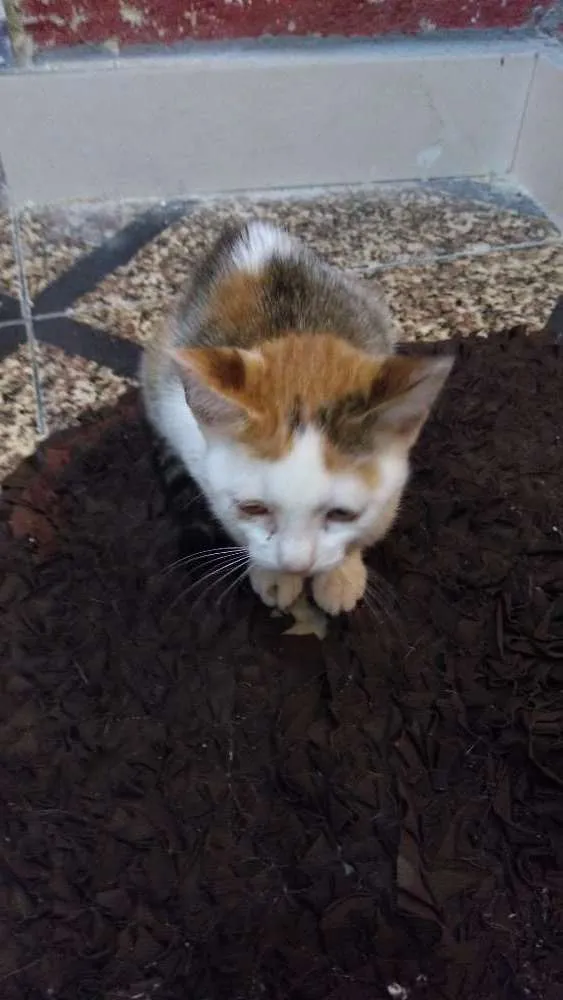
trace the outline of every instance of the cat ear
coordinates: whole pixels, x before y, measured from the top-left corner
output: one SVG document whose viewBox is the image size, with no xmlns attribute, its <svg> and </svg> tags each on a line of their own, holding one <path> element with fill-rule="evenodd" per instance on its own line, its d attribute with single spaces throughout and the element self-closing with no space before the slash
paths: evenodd
<svg viewBox="0 0 563 1000">
<path fill-rule="evenodd" d="M 219 430 L 233 429 L 254 413 L 249 387 L 250 379 L 263 364 L 262 355 L 258 352 L 226 348 L 193 348 L 189 349 L 176 349 L 173 358 L 186 389 L 187 401 L 197 421 L 208 428 Z"/>
<path fill-rule="evenodd" d="M 382 433 L 402 439 L 409 447 L 414 443 L 453 366 L 454 357 L 441 357 L 423 358 L 392 356 L 386 360 L 377 373 L 372 384 L 370 414 L 376 434 Z"/>
</svg>

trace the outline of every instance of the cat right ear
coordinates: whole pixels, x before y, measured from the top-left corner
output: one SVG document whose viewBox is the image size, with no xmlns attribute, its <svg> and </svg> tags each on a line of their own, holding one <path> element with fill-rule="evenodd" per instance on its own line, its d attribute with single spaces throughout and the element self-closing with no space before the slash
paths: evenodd
<svg viewBox="0 0 563 1000">
<path fill-rule="evenodd" d="M 253 352 L 227 348 L 180 348 L 173 352 L 174 363 L 185 387 L 187 402 L 199 424 L 211 430 L 235 432 L 253 413 L 252 402 L 249 392 L 249 377 L 251 368 L 261 362 L 261 356 Z"/>
</svg>

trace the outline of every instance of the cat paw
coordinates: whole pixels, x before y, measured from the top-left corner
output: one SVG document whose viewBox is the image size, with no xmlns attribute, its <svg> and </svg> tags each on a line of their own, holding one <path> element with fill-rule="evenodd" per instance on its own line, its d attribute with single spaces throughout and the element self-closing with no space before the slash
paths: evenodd
<svg viewBox="0 0 563 1000">
<path fill-rule="evenodd" d="M 249 576 L 252 588 L 266 606 L 287 610 L 297 599 L 303 590 L 303 578 L 299 575 L 267 570 L 255 567 L 250 570 Z"/>
<path fill-rule="evenodd" d="M 314 578 L 312 584 L 313 596 L 317 605 L 328 614 L 333 615 L 352 611 L 364 594 L 367 580 L 367 571 L 359 552 L 348 556 L 342 564 L 327 572 L 321 573 Z"/>
</svg>

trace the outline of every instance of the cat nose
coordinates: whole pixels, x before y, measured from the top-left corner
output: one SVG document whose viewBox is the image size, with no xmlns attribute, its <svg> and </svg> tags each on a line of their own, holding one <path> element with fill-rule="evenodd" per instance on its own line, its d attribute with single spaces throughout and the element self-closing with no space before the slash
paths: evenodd
<svg viewBox="0 0 563 1000">
<path fill-rule="evenodd" d="M 305 575 L 311 571 L 313 563 L 310 560 L 306 562 L 299 560 L 293 560 L 289 561 L 283 561 L 281 568 L 282 572 Z"/>
<path fill-rule="evenodd" d="M 314 548 L 309 539 L 301 538 L 281 538 L 278 550 L 279 565 L 282 572 L 305 575 L 311 572 L 314 561 Z"/>
</svg>

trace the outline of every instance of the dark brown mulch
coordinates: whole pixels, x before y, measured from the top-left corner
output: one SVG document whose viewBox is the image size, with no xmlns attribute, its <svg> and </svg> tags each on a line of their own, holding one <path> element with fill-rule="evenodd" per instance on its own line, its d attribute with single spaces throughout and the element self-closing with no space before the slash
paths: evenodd
<svg viewBox="0 0 563 1000">
<path fill-rule="evenodd" d="M 289 636 L 244 587 L 219 604 L 218 593 L 181 595 L 189 580 L 184 572 L 160 573 L 178 555 L 178 527 L 164 505 L 135 395 L 127 397 L 104 422 L 60 436 L 14 475 L 5 492 L 0 530 L 0 844 L 0 994 L 3 998 L 215 1000 L 385 1000 L 389 997 L 479 1000 L 561 1000 L 563 993 L 563 408 L 561 347 L 515 335 L 464 345 L 452 381 L 416 452 L 416 471 L 398 526 L 371 562 L 395 590 L 379 625 L 365 608 L 332 626 L 327 640 Z M 188 546 L 206 544 L 193 506 Z"/>
</svg>

